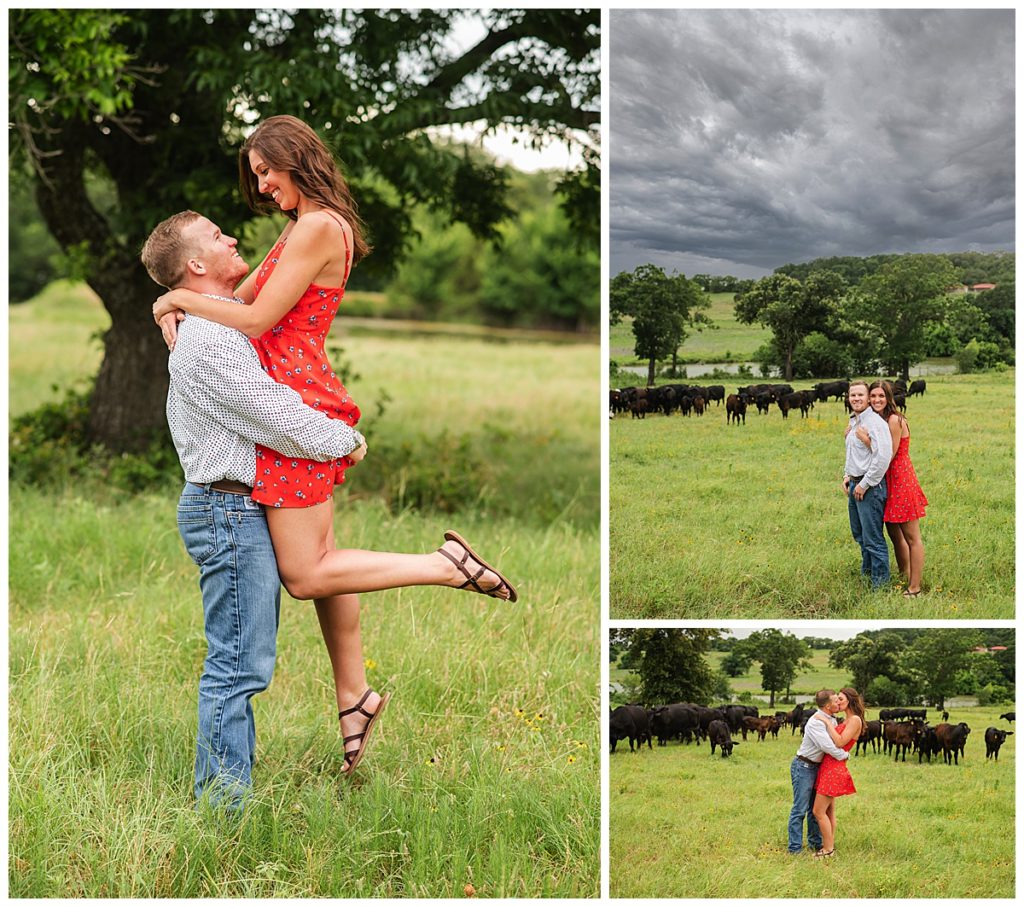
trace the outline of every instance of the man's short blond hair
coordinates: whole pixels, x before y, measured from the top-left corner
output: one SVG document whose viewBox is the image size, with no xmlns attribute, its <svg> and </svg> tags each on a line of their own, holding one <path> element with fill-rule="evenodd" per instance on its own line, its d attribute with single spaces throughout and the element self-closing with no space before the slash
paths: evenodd
<svg viewBox="0 0 1024 907">
<path fill-rule="evenodd" d="M 187 242 L 183 235 L 184 230 L 202 216 L 191 209 L 173 215 L 157 225 L 145 242 L 141 251 L 141 259 L 149 274 L 155 282 L 169 289 L 177 288 L 184 282 L 188 259 L 199 252 L 194 243 Z"/>
</svg>

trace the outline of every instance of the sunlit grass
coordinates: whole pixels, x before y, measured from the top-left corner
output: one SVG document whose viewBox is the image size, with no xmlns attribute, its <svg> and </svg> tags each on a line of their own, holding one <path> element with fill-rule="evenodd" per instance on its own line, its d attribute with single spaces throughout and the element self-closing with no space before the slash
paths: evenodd
<svg viewBox="0 0 1024 907">
<path fill-rule="evenodd" d="M 792 800 L 789 767 L 799 743 L 785 728 L 775 740 L 741 742 L 727 760 L 711 755 L 709 745 L 671 743 L 634 753 L 622 748 L 610 757 L 610 890 L 612 897 L 703 898 L 910 898 L 1012 898 L 1014 894 L 1014 803 L 1015 737 L 1008 737 L 997 762 L 985 759 L 984 732 L 989 725 L 1009 729 L 998 708 L 951 709 L 950 722 L 966 721 L 972 729 L 961 764 L 946 766 L 940 757 L 919 765 L 917 754 L 895 764 L 891 755 L 870 752 L 851 758 L 850 768 L 858 793 L 837 799 L 836 855 L 831 861 L 814 860 L 808 851 L 792 857 L 787 851 L 786 827 Z M 931 710 L 933 724 L 941 719 Z"/>
<path fill-rule="evenodd" d="M 927 394 L 910 400 L 911 457 L 931 506 L 921 526 L 926 548 L 923 596 L 906 600 L 899 591 L 872 593 L 861 584 L 859 551 L 850 534 L 846 501 L 842 492 L 844 408 L 837 402 L 818 404 L 809 419 L 748 412 L 745 426 L 727 426 L 724 406 L 712 406 L 702 418 L 652 414 L 642 421 L 619 417 L 610 424 L 610 605 L 612 617 L 1012 618 L 1014 603 L 1014 379 L 1012 370 L 1004 374 L 929 377 Z"/>
</svg>

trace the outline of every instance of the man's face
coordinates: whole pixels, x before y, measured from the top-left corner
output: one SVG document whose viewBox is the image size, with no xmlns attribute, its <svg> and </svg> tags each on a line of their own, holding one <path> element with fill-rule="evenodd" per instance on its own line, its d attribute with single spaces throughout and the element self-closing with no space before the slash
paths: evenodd
<svg viewBox="0 0 1024 907">
<path fill-rule="evenodd" d="M 248 273 L 248 266 L 236 250 L 237 240 L 221 232 L 220 228 L 205 217 L 200 217 L 182 231 L 183 238 L 196 250 L 190 260 L 199 263 L 205 270 L 205 274 L 220 283 L 234 285 Z"/>
<path fill-rule="evenodd" d="M 855 413 L 861 413 L 868 407 L 868 392 L 867 387 L 862 384 L 858 384 L 850 387 L 848 393 L 849 404 Z"/>
</svg>

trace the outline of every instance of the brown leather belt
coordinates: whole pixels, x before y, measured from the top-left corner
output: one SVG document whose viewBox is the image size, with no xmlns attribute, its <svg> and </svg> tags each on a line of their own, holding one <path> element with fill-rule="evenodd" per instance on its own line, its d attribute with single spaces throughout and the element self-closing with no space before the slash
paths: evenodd
<svg viewBox="0 0 1024 907">
<path fill-rule="evenodd" d="M 799 754 L 795 757 L 808 764 L 816 767 L 820 767 L 820 763 L 812 760 Z"/>
<path fill-rule="evenodd" d="M 222 480 L 209 484 L 210 489 L 233 494 L 251 495 L 252 488 L 240 482 L 229 480 Z"/>
</svg>

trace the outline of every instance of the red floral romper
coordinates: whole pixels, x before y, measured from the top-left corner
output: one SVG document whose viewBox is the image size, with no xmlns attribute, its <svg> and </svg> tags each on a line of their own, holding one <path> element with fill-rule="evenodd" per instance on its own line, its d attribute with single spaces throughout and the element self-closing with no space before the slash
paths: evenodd
<svg viewBox="0 0 1024 907">
<path fill-rule="evenodd" d="M 345 277 L 342 287 L 330 288 L 312 284 L 276 325 L 252 341 L 264 370 L 275 380 L 296 390 L 306 404 L 354 427 L 360 417 L 360 411 L 332 369 L 326 355 L 325 341 L 340 302 L 351 268 L 351 253 L 342 227 L 345 249 Z M 257 444 L 256 449 L 256 479 L 252 497 L 254 501 L 270 507 L 308 507 L 331 499 L 334 485 L 344 482 L 346 468 L 354 464 L 348 456 L 324 462 L 288 457 Z M 254 283 L 254 299 L 258 296 L 275 268 L 287 238 L 281 238 L 264 260 Z"/>
</svg>

